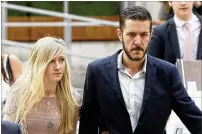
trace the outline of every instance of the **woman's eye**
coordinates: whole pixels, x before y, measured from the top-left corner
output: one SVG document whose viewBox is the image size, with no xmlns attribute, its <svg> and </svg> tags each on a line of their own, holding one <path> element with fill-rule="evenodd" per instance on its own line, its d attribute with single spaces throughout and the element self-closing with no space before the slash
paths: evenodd
<svg viewBox="0 0 202 134">
<path fill-rule="evenodd" d="M 60 58 L 60 62 L 64 62 L 64 61 L 63 57 L 61 60 Z"/>
<path fill-rule="evenodd" d="M 54 60 L 51 60 L 50 63 L 54 62 Z"/>
</svg>

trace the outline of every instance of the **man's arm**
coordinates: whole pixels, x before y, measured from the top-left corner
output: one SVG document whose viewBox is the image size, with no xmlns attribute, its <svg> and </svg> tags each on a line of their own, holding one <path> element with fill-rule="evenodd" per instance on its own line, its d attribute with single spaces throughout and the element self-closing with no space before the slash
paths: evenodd
<svg viewBox="0 0 202 134">
<path fill-rule="evenodd" d="M 162 36 L 160 32 L 161 28 L 160 30 L 158 26 L 157 27 L 153 29 L 152 34 L 151 40 L 150 40 L 148 48 L 148 54 L 152 55 L 152 56 L 162 59 L 164 59 L 164 43 L 165 43 L 161 36 Z"/>
<path fill-rule="evenodd" d="M 98 134 L 98 119 L 100 115 L 98 113 L 99 109 L 98 108 L 96 94 L 95 77 L 94 77 L 92 69 L 90 64 L 89 63 L 87 70 L 85 82 L 84 91 L 83 101 L 80 112 L 80 119 L 79 134 Z"/>
<path fill-rule="evenodd" d="M 5 134 L 10 134 L 12 133 L 15 134 L 13 133 L 17 134 L 21 134 L 21 130 L 19 125 L 13 122 L 2 120 L 1 129 L 2 127 L 2 133 Z"/>
<path fill-rule="evenodd" d="M 18 134 L 21 134 L 21 130 L 19 125 L 17 125 L 17 128 Z"/>
<path fill-rule="evenodd" d="M 201 134 L 202 132 L 202 113 L 198 107 L 196 106 L 194 102 L 189 96 L 181 81 L 180 77 L 176 68 L 174 68 L 172 72 L 172 105 L 173 109 L 178 116 L 185 125 L 189 131 L 193 134 Z"/>
</svg>

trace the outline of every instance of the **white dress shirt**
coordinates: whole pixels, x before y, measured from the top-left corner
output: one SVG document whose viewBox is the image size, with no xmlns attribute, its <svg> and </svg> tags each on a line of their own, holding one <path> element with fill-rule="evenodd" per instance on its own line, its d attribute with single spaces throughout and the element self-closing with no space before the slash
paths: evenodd
<svg viewBox="0 0 202 134">
<path fill-rule="evenodd" d="M 199 36 L 201 28 L 201 24 L 199 20 L 196 15 L 192 14 L 192 16 L 190 20 L 185 22 L 186 21 L 183 21 L 176 17 L 176 14 L 174 17 L 174 21 L 176 25 L 176 27 L 178 39 L 180 51 L 180 55 L 183 60 L 184 55 L 184 51 L 185 39 L 185 33 L 183 27 L 183 26 L 185 23 L 189 23 L 191 26 L 190 28 L 191 32 L 191 36 L 193 48 L 193 59 L 196 59 L 197 57 L 197 50 L 199 38 Z"/>
<path fill-rule="evenodd" d="M 122 59 L 123 51 L 118 55 L 117 62 L 118 70 L 118 74 L 120 85 L 125 103 L 127 109 L 130 116 L 131 123 L 133 131 L 134 131 L 137 125 L 141 108 L 142 104 L 144 91 L 145 81 L 146 71 L 147 57 L 145 54 L 146 59 L 142 70 L 137 73 L 133 76 L 131 76 L 122 63 Z"/>
</svg>

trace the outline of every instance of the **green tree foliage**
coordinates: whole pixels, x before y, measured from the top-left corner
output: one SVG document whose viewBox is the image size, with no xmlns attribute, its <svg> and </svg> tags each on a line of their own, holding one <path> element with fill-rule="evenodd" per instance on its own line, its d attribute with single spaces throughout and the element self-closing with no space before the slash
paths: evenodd
<svg viewBox="0 0 202 134">
<path fill-rule="evenodd" d="M 119 2 L 117 1 L 70 1 L 69 4 L 69 13 L 78 15 L 87 16 L 106 16 L 119 15 Z M 25 6 L 43 9 L 54 11 L 63 12 L 63 1 L 9 1 L 8 3 Z M 41 15 L 32 13 L 28 13 L 9 9 L 8 12 L 8 16 L 43 16 Z"/>
</svg>

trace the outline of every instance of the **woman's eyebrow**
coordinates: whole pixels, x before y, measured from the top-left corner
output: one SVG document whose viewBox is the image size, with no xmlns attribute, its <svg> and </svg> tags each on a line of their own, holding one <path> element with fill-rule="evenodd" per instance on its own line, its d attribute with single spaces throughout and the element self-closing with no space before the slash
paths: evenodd
<svg viewBox="0 0 202 134">
<path fill-rule="evenodd" d="M 65 56 L 58 56 L 53 59 L 58 58 L 65 58 Z"/>
</svg>

